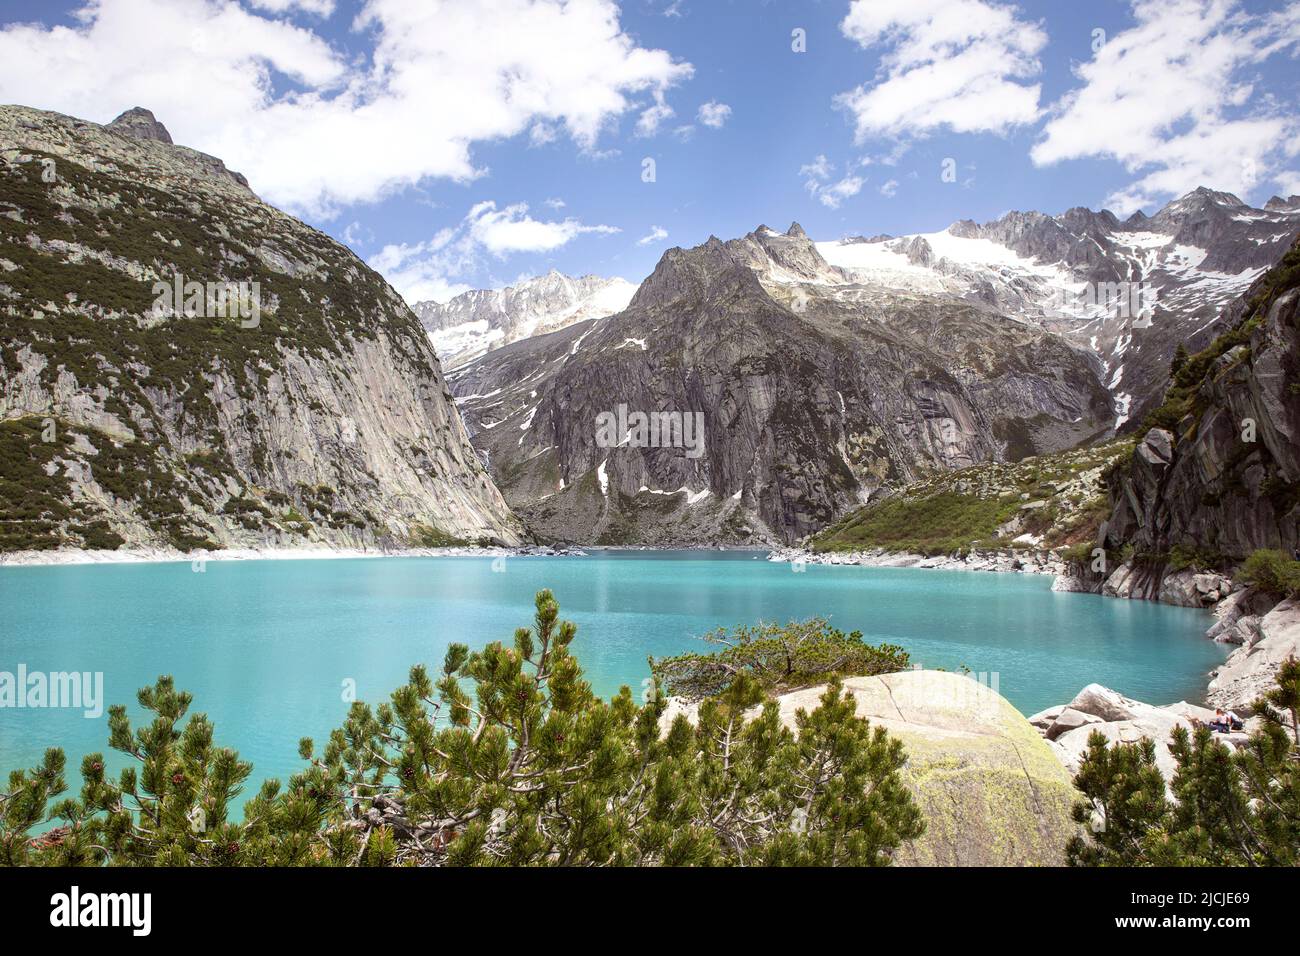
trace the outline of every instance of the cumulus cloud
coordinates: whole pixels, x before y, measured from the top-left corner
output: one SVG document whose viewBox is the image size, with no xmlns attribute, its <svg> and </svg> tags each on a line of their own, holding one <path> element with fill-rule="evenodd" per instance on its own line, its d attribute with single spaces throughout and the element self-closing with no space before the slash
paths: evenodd
<svg viewBox="0 0 1300 956">
<path fill-rule="evenodd" d="M 662 241 L 668 237 L 668 231 L 657 225 L 652 225 L 649 233 L 645 236 L 637 240 L 637 245 L 643 246 Z"/>
<path fill-rule="evenodd" d="M 697 117 L 698 121 L 704 125 L 715 128 L 719 128 L 723 126 L 732 113 L 732 109 L 729 105 L 715 101 L 710 101 L 701 105 L 698 110 Z"/>
<path fill-rule="evenodd" d="M 419 243 L 388 244 L 366 261 L 386 278 L 409 303 L 431 300 L 442 302 L 471 288 L 462 280 L 482 268 L 487 255 L 499 260 L 516 253 L 538 253 L 552 251 L 585 234 L 612 234 L 621 231 L 616 227 L 605 225 L 587 225 L 572 217 L 561 220 L 539 220 L 531 216 L 527 203 L 518 203 L 499 208 L 495 201 L 489 200 L 475 204 L 458 224 L 441 229 L 429 240 Z"/>
<path fill-rule="evenodd" d="M 1110 38 L 1075 72 L 1083 84 L 1060 99 L 1030 155 L 1040 166 L 1077 158 L 1114 158 L 1140 177 L 1106 199 L 1108 206 L 1123 214 L 1202 185 L 1243 193 L 1279 172 L 1277 151 L 1300 132 L 1293 110 L 1284 110 L 1256 92 L 1253 72 L 1267 57 L 1295 47 L 1300 35 L 1300 3 L 1260 16 L 1247 14 L 1235 0 L 1137 0 L 1132 7 L 1136 25 Z"/>
<path fill-rule="evenodd" d="M 489 200 L 475 205 L 464 220 L 470 237 L 478 244 L 497 257 L 518 252 L 547 252 L 566 244 L 578 236 L 587 233 L 611 234 L 621 231 L 616 227 L 605 225 L 588 226 L 571 217 L 563 220 L 547 221 L 536 220 L 529 215 L 527 203 L 517 203 L 498 210 L 495 202 Z"/>
<path fill-rule="evenodd" d="M 881 195 L 887 198 L 892 198 L 896 195 L 899 184 L 899 181 L 895 179 L 890 179 L 879 187 L 879 191 Z"/>
<path fill-rule="evenodd" d="M 1040 84 L 1030 82 L 1042 71 L 1038 56 L 1048 39 L 1039 24 L 1023 19 L 1017 7 L 992 0 L 854 0 L 841 26 L 843 34 L 864 49 L 880 49 L 880 67 L 874 79 L 836 97 L 836 103 L 851 114 L 859 142 L 871 136 L 922 136 L 943 128 L 956 132 L 1003 132 L 1017 125 L 1032 123 L 1039 117 Z"/>
<path fill-rule="evenodd" d="M 367 0 L 351 27 L 374 45 L 369 58 L 359 58 L 303 27 L 217 0 L 85 0 L 71 27 L 16 24 L 0 29 L 0 98 L 105 122 L 132 105 L 149 107 L 180 142 L 213 154 L 247 175 L 255 189 L 273 203 L 325 217 L 344 205 L 374 201 L 431 176 L 469 181 L 483 173 L 473 159 L 473 144 L 528 132 L 536 143 L 561 130 L 585 150 L 595 150 L 599 135 L 650 95 L 665 108 L 664 91 L 691 76 L 692 68 L 664 51 L 641 47 L 622 29 L 613 0 L 556 3 L 551 0 L 500 0 L 492 5 L 441 0 Z M 263 9 L 324 9 L 330 5 L 319 0 L 264 0 Z"/>
</svg>

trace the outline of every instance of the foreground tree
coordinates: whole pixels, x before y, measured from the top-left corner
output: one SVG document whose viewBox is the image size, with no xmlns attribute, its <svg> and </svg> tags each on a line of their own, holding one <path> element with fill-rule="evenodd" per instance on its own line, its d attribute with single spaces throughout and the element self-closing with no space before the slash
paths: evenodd
<svg viewBox="0 0 1300 956">
<path fill-rule="evenodd" d="M 1234 752 L 1204 726 L 1191 733 L 1179 726 L 1169 744 L 1178 766 L 1167 797 L 1163 775 L 1155 768 L 1155 743 L 1150 740 L 1110 747 L 1101 733 L 1092 735 L 1075 783 L 1088 799 L 1074 808 L 1075 820 L 1092 825 L 1091 837 L 1074 837 L 1067 850 L 1071 865 L 1119 865 L 1300 866 L 1300 733 L 1295 722 L 1300 706 L 1300 663 L 1293 658 L 1283 662 L 1276 676 L 1276 685 L 1252 706 L 1265 721 L 1243 749 Z"/>
<path fill-rule="evenodd" d="M 52 749 L 38 768 L 13 773 L 0 800 L 0 861 L 7 864 L 124 865 L 880 865 L 889 863 L 894 849 L 924 831 L 919 812 L 898 775 L 906 760 L 900 743 L 855 715 L 852 699 L 833 681 L 812 713 L 799 712 L 795 729 L 785 727 L 756 677 L 740 673 L 717 698 L 702 703 L 695 726 L 679 715 L 667 729 L 660 725 L 666 706 L 657 684 L 641 706 L 625 687 L 608 703 L 594 696 L 569 648 L 576 634 L 548 590 L 537 594 L 534 627 L 517 630 L 511 647 L 495 642 L 477 653 L 453 644 L 436 679 L 417 665 L 407 683 L 377 708 L 357 702 L 320 752 L 305 738 L 299 752 L 310 764 L 284 788 L 269 780 L 245 806 L 243 822 L 230 823 L 227 809 L 252 771 L 233 751 L 217 748 L 206 716 L 187 714 L 191 701 L 165 678 L 140 693 L 139 703 L 155 715 L 149 725 L 133 732 L 120 706 L 110 712 L 111 746 L 139 761 L 114 783 L 106 780 L 100 754 L 84 759 L 81 796 L 48 804 L 66 791 L 63 754 Z M 61 825 L 36 838 L 30 830 L 56 818 Z"/>
</svg>

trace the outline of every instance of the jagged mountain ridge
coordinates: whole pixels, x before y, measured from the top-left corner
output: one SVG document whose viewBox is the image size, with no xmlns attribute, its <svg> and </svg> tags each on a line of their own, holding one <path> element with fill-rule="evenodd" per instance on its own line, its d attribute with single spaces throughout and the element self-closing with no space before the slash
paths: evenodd
<svg viewBox="0 0 1300 956">
<path fill-rule="evenodd" d="M 794 541 L 887 486 L 938 470 L 1067 447 L 1107 433 L 1114 411 L 1095 356 L 1032 324 L 1002 315 L 980 302 L 881 289 L 828 262 L 796 223 L 784 234 L 763 226 L 742 238 L 668 250 L 623 313 L 499 348 L 448 376 L 472 434 L 507 499 L 541 535 L 595 543 L 739 542 Z M 681 447 L 601 447 L 595 433 L 595 418 L 622 405 L 634 410 L 704 414 L 707 453 L 693 459 Z"/>
<path fill-rule="evenodd" d="M 1219 313 L 1283 255 L 1300 231 L 1300 197 L 1270 199 L 1261 210 L 1252 208 L 1231 194 L 1200 187 L 1148 217 L 1139 212 L 1121 222 L 1113 213 L 1076 207 L 1056 217 L 1037 212 L 1011 212 L 983 226 L 964 219 L 939 232 L 899 237 L 852 238 L 818 245 L 827 259 L 882 287 L 974 299 L 1057 332 L 1097 352 L 1117 406 L 1117 427 L 1134 428 L 1163 395 L 1171 357 L 1180 342 L 1193 350 L 1206 346 L 1222 329 Z M 1149 325 L 1131 309 L 1107 308 L 1108 286 L 1118 283 L 1140 283 L 1151 309 Z"/>
<path fill-rule="evenodd" d="M 530 336 L 558 330 L 587 319 L 601 318 L 620 311 L 628 305 L 636 287 L 622 278 L 605 278 L 593 275 L 571 277 L 552 269 L 548 273 L 500 289 L 467 291 L 444 303 L 428 301 L 414 303 L 413 309 L 430 336 L 444 366 L 449 369 L 466 363 L 493 349 Z"/>
<path fill-rule="evenodd" d="M 107 127 L 54 113 L 12 106 L 0 108 L 0 396 L 0 549 L 245 546 L 430 544 L 459 539 L 520 540 L 520 529 L 470 446 L 432 347 L 412 311 L 380 277 L 334 240 L 258 200 L 242 178 L 213 157 L 176 145 L 147 110 L 132 110 Z M 227 308 L 159 311 L 155 283 L 179 279 L 201 282 L 244 282 L 261 309 L 256 319 Z"/>
</svg>

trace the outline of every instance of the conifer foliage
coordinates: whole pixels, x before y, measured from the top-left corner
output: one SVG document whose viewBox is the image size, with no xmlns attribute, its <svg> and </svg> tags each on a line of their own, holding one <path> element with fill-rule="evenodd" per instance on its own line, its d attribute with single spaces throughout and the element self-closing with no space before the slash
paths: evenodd
<svg viewBox="0 0 1300 956">
<path fill-rule="evenodd" d="M 153 715 L 148 725 L 133 730 L 121 706 L 110 709 L 110 744 L 137 764 L 110 782 L 100 753 L 84 758 L 80 795 L 66 798 L 64 754 L 52 748 L 38 767 L 12 773 L 0 798 L 0 862 L 10 865 L 883 865 L 901 844 L 922 834 L 924 821 L 898 774 L 906 759 L 900 742 L 855 715 L 852 697 L 832 681 L 813 713 L 800 712 L 794 730 L 785 727 L 757 679 L 745 673 L 700 706 L 696 725 L 680 715 L 665 729 L 659 683 L 639 705 L 626 687 L 609 702 L 595 697 L 570 649 L 577 633 L 548 590 L 537 593 L 534 627 L 517 629 L 512 644 L 493 643 L 478 652 L 453 644 L 436 676 L 418 665 L 389 701 L 373 707 L 358 701 L 319 752 L 308 738 L 299 745 L 308 766 L 284 787 L 271 779 L 245 804 L 242 821 L 231 821 L 230 807 L 253 769 L 233 751 L 215 746 L 212 725 L 166 677 L 139 693 L 139 704 Z M 57 820 L 59 825 L 36 837 L 36 826 Z"/>
<path fill-rule="evenodd" d="M 1075 820 L 1091 824 L 1091 836 L 1073 838 L 1067 850 L 1071 865 L 1115 865 L 1300 866 L 1300 734 L 1295 721 L 1300 708 L 1300 662 L 1292 657 L 1280 666 L 1275 685 L 1253 704 L 1253 710 L 1264 718 L 1262 727 L 1252 734 L 1246 747 L 1234 752 L 1205 727 L 1175 729 L 1169 745 L 1178 767 L 1168 794 L 1155 761 L 1156 743 L 1149 739 L 1108 748 L 1103 735 L 1094 732 L 1075 782 L 1088 800 L 1075 806 Z"/>
</svg>

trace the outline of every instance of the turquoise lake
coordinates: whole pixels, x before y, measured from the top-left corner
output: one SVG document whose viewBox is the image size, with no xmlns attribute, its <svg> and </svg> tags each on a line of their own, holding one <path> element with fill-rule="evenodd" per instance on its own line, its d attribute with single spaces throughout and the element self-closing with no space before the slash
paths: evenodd
<svg viewBox="0 0 1300 956">
<path fill-rule="evenodd" d="M 531 596 L 543 586 L 555 591 L 563 616 L 579 624 L 574 650 L 597 692 L 607 696 L 626 683 L 637 692 L 648 671 L 646 656 L 709 649 L 698 637 L 719 626 L 826 616 L 838 627 L 903 646 L 923 666 L 997 673 L 998 689 L 1026 715 L 1069 698 L 1093 680 L 1154 704 L 1203 698 L 1207 671 L 1221 663 L 1227 650 L 1203 637 L 1211 619 L 1207 612 L 1089 595 L 1053 593 L 1050 576 L 809 565 L 803 574 L 750 552 L 598 552 L 586 557 L 510 557 L 497 573 L 490 558 L 406 558 L 208 562 L 202 574 L 186 563 L 0 568 L 0 671 L 103 671 L 105 704 L 125 703 L 134 721 L 141 717 L 135 690 L 169 673 L 215 723 L 217 741 L 254 763 L 254 783 L 302 769 L 295 746 L 302 735 L 322 742 L 346 713 L 342 684 L 354 680 L 359 698 L 377 703 L 403 682 L 413 662 L 439 667 L 447 644 L 456 640 L 477 647 L 531 623 Z M 81 754 L 107 749 L 107 718 L 87 719 L 79 710 L 0 708 L 0 773 L 35 763 L 47 745 L 65 747 L 73 788 Z M 109 767 L 123 766 L 126 758 L 113 754 Z"/>
</svg>

